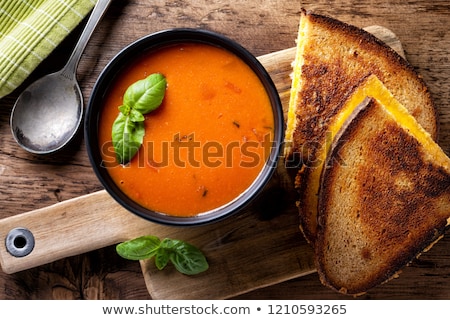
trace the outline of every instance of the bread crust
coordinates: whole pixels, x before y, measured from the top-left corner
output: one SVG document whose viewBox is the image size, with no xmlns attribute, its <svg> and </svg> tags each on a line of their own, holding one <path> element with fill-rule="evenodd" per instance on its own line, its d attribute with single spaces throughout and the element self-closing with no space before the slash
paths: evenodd
<svg viewBox="0 0 450 320">
<path fill-rule="evenodd" d="M 436 147 L 425 147 L 413 135 L 403 128 L 392 118 L 388 117 L 386 112 L 376 100 L 370 99 L 341 130 L 327 158 L 326 166 L 322 174 L 321 188 L 319 193 L 318 230 L 315 245 L 316 262 L 320 278 L 323 284 L 345 294 L 358 295 L 392 278 L 406 265 L 443 235 L 447 226 L 450 209 L 450 159 L 441 157 L 446 165 L 437 162 L 429 155 L 435 152 L 444 152 Z"/>
<path fill-rule="evenodd" d="M 377 38 L 364 30 L 329 17 L 302 10 L 301 19 L 308 19 L 308 29 L 305 35 L 304 59 L 301 71 L 301 88 L 293 88 L 293 94 L 298 94 L 298 103 L 295 107 L 296 125 L 292 135 L 291 152 L 288 157 L 302 158 L 302 167 L 297 174 L 294 184 L 300 194 L 298 203 L 300 227 L 308 241 L 314 245 L 317 222 L 316 218 L 317 210 L 316 206 L 308 200 L 308 189 L 311 183 L 311 174 L 318 162 L 317 152 L 320 146 L 329 143 L 329 125 L 341 111 L 347 100 L 353 92 L 369 75 L 374 74 L 384 83 L 398 101 L 403 104 L 425 129 L 436 139 L 438 132 L 437 112 L 428 89 L 423 80 L 409 63 L 393 50 Z"/>
</svg>

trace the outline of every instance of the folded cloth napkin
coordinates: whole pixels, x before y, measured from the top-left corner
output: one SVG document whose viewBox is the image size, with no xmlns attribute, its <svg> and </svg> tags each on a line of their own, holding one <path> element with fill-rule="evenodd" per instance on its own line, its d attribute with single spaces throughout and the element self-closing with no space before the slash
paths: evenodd
<svg viewBox="0 0 450 320">
<path fill-rule="evenodd" d="M 0 98 L 10 93 L 22 83 L 30 74 L 84 18 L 88 14 L 95 4 L 97 0 L 0 0 Z"/>
</svg>

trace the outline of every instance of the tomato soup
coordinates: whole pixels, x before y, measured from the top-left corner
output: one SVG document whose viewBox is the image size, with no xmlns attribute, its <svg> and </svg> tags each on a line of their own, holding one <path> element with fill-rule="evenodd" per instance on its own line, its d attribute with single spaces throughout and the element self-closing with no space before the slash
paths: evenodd
<svg viewBox="0 0 450 320">
<path fill-rule="evenodd" d="M 112 178 L 125 194 L 141 205 L 154 211 L 175 216 L 194 216 L 222 206 L 235 199 L 250 187 L 265 165 L 271 151 L 274 135 L 274 118 L 269 97 L 256 74 L 239 58 L 225 49 L 202 43 L 188 42 L 168 46 L 142 56 L 118 75 L 104 100 L 99 126 L 99 140 L 104 165 Z M 137 155 L 127 165 L 120 165 L 116 162 L 111 140 L 112 125 L 119 112 L 117 107 L 122 104 L 124 92 L 130 85 L 154 73 L 161 73 L 166 77 L 167 87 L 164 99 L 159 108 L 145 116 L 145 138 Z"/>
</svg>

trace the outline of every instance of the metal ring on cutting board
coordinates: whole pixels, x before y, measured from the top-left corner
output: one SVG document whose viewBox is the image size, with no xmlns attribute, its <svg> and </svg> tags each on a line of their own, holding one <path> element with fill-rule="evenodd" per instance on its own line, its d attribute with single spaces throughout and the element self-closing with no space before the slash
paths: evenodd
<svg viewBox="0 0 450 320">
<path fill-rule="evenodd" d="M 19 227 L 20 228 L 15 228 L 10 231 L 6 237 L 5 242 L 7 251 L 12 255 L 16 257 L 22 257 L 26 256 L 32 252 L 34 248 L 35 242 L 34 236 L 31 231 L 25 228 Z"/>
</svg>

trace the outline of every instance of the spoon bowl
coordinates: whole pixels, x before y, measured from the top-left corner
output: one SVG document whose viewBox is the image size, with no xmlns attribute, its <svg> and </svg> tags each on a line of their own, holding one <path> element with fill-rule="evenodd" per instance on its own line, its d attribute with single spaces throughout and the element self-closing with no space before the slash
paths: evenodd
<svg viewBox="0 0 450 320">
<path fill-rule="evenodd" d="M 81 91 L 74 77 L 68 77 L 62 72 L 56 72 L 43 77 L 30 85 L 19 97 L 14 107 L 11 119 L 11 129 L 16 140 L 24 149 L 32 153 L 40 154 L 51 153 L 64 147 L 74 136 L 77 132 L 81 123 L 83 111 L 83 99 Z"/>
<path fill-rule="evenodd" d="M 30 153 L 41 154 L 53 153 L 68 144 L 76 134 L 80 126 L 83 114 L 83 96 L 76 79 L 76 72 L 79 61 L 92 33 L 109 6 L 112 0 L 98 0 L 80 37 L 66 65 L 59 71 L 45 76 L 30 85 L 18 98 L 13 108 L 10 120 L 11 130 L 14 138 L 19 145 Z"/>
</svg>

